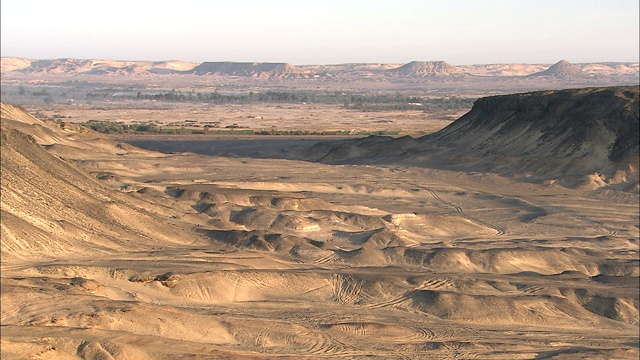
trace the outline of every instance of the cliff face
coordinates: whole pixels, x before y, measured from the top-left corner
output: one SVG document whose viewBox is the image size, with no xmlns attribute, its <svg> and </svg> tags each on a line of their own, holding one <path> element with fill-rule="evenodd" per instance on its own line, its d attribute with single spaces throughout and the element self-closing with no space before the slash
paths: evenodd
<svg viewBox="0 0 640 360">
<path fill-rule="evenodd" d="M 616 163 L 638 156 L 639 87 L 619 87 L 541 92 L 482 98 L 477 101 L 471 111 L 449 126 L 429 138 L 441 146 L 451 147 L 480 156 L 495 154 L 517 157 L 589 158 Z"/>
<path fill-rule="evenodd" d="M 482 98 L 477 101 L 471 111 L 440 132 L 418 139 L 392 139 L 388 138 L 361 140 L 339 146 L 329 151 L 320 161 L 339 163 L 357 162 L 362 163 L 397 163 L 418 166 L 429 166 L 453 169 L 490 172 L 536 180 L 558 179 L 568 186 L 581 186 L 593 188 L 604 186 L 612 186 L 625 189 L 634 189 L 638 187 L 639 125 L 639 102 L 640 92 L 637 86 L 625 87 L 595 88 L 539 92 Z"/>
</svg>

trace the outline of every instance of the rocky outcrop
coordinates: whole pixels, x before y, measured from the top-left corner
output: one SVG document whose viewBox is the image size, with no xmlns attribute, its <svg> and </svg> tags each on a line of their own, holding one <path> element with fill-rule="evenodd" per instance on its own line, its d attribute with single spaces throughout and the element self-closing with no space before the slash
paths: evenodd
<svg viewBox="0 0 640 360">
<path fill-rule="evenodd" d="M 638 189 L 639 127 L 639 105 L 640 91 L 637 86 L 548 91 L 489 97 L 477 100 L 472 110 L 441 131 L 418 139 L 406 138 L 373 137 L 343 143 L 326 151 L 319 161 L 331 163 L 357 163 L 400 164 L 497 173 L 535 181 L 555 179 L 567 186 L 595 188 L 605 186 L 628 190 Z"/>
</svg>

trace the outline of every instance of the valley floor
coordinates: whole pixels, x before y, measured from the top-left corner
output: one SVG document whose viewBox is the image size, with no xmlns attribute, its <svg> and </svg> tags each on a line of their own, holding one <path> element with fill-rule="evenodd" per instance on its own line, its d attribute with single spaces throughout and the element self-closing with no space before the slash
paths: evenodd
<svg viewBox="0 0 640 360">
<path fill-rule="evenodd" d="M 290 160 L 133 152 L 109 157 L 78 159 L 81 166 L 116 191 L 127 192 L 139 207 L 170 219 L 170 225 L 190 235 L 173 243 L 148 238 L 157 245 L 129 251 L 106 251 L 100 256 L 78 254 L 8 259 L 2 263 L 2 358 L 180 359 L 185 358 L 369 358 L 590 359 L 639 358 L 638 304 L 638 194 L 607 191 L 578 191 L 552 184 L 524 183 L 489 174 L 453 172 L 423 168 L 328 165 Z M 126 224 L 128 213 L 118 214 Z"/>
</svg>

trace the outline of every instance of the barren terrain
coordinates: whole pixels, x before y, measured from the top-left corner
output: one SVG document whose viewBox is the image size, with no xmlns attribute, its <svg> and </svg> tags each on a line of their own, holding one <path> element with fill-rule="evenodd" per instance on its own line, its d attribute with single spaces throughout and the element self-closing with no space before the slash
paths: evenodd
<svg viewBox="0 0 640 360">
<path fill-rule="evenodd" d="M 388 64 L 364 63 L 321 65 L 295 65 L 283 63 L 262 63 L 206 62 L 199 64 L 180 61 L 128 61 L 97 59 L 33 59 L 2 57 L 0 62 L 3 101 L 21 106 L 41 118 L 74 123 L 78 122 L 97 121 L 125 124 L 151 124 L 169 130 L 185 129 L 210 135 L 244 132 L 266 134 L 282 134 L 294 132 L 298 135 L 333 133 L 350 136 L 361 136 L 373 133 L 419 136 L 440 130 L 470 110 L 474 100 L 482 97 L 526 91 L 605 86 L 638 85 L 639 63 L 593 63 L 573 64 L 564 60 L 554 64 L 500 64 L 452 65 L 444 61 L 412 61 L 406 64 Z"/>
<path fill-rule="evenodd" d="M 430 113 L 418 110 L 365 112 L 345 109 L 341 106 L 324 104 L 259 104 L 237 105 L 211 105 L 187 104 L 175 106 L 122 108 L 118 103 L 110 106 L 73 106 L 61 105 L 33 108 L 46 118 L 60 117 L 66 122 L 83 122 L 90 120 L 113 122 L 120 122 L 124 124 L 143 123 L 150 123 L 169 128 L 188 128 L 204 130 L 206 125 L 209 130 L 206 134 L 212 135 L 216 129 L 222 131 L 230 129 L 261 131 L 306 131 L 312 133 L 327 131 L 339 131 L 356 135 L 360 132 L 391 131 L 418 136 L 440 130 L 465 113 L 468 109 L 436 113 Z"/>
<path fill-rule="evenodd" d="M 206 156 L 186 153 L 166 154 L 139 149 L 82 128 L 66 128 L 34 118 L 16 107 L 2 104 L 2 358 L 94 359 L 123 358 L 476 358 L 531 359 L 554 358 L 638 358 L 638 194 L 603 187 L 598 190 L 569 188 L 553 182 L 524 182 L 489 173 L 387 165 L 332 165 L 293 160 Z"/>
<path fill-rule="evenodd" d="M 138 62 L 69 59 L 41 60 L 2 58 L 2 97 L 24 107 L 2 103 L 1 256 L 1 357 L 5 359 L 337 359 L 637 359 L 640 354 L 639 307 L 640 289 L 638 163 L 638 63 L 449 65 L 445 62 L 322 65 Z M 632 84 L 624 87 L 539 92 L 501 96 L 486 96 L 534 90 Z M 108 135 L 89 130 L 90 121 L 119 125 L 122 131 Z M 139 124 L 155 131 L 130 130 Z M 366 137 L 374 131 L 393 136 Z"/>
</svg>

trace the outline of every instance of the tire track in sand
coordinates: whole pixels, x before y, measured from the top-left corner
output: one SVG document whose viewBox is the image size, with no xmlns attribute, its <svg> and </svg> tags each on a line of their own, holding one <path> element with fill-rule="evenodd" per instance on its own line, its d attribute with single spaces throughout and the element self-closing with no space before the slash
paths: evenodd
<svg viewBox="0 0 640 360">
<path fill-rule="evenodd" d="M 403 295 L 404 296 L 397 297 L 384 302 L 379 303 L 366 306 L 369 308 L 374 309 L 386 308 L 395 309 L 396 309 L 402 304 L 406 302 L 410 301 L 410 299 L 406 297 Z"/>
<path fill-rule="evenodd" d="M 335 260 L 339 259 L 339 256 L 334 253 L 332 253 L 328 255 L 314 261 L 314 265 L 320 265 L 328 263 L 334 260 Z"/>
<path fill-rule="evenodd" d="M 433 190 L 416 184 L 411 184 L 417 187 L 428 192 L 433 198 L 439 201 L 443 204 L 449 207 L 454 209 L 458 214 L 467 219 L 478 224 L 492 229 L 496 231 L 496 235 L 501 236 L 507 234 L 506 230 L 484 221 L 477 218 L 469 215 L 465 212 L 463 208 L 451 202 L 447 201 L 443 199 Z"/>
<path fill-rule="evenodd" d="M 334 298 L 337 303 L 344 305 L 354 305 L 361 298 L 362 294 L 362 283 L 360 283 L 351 275 L 333 274 L 331 280 L 334 290 Z"/>
</svg>

